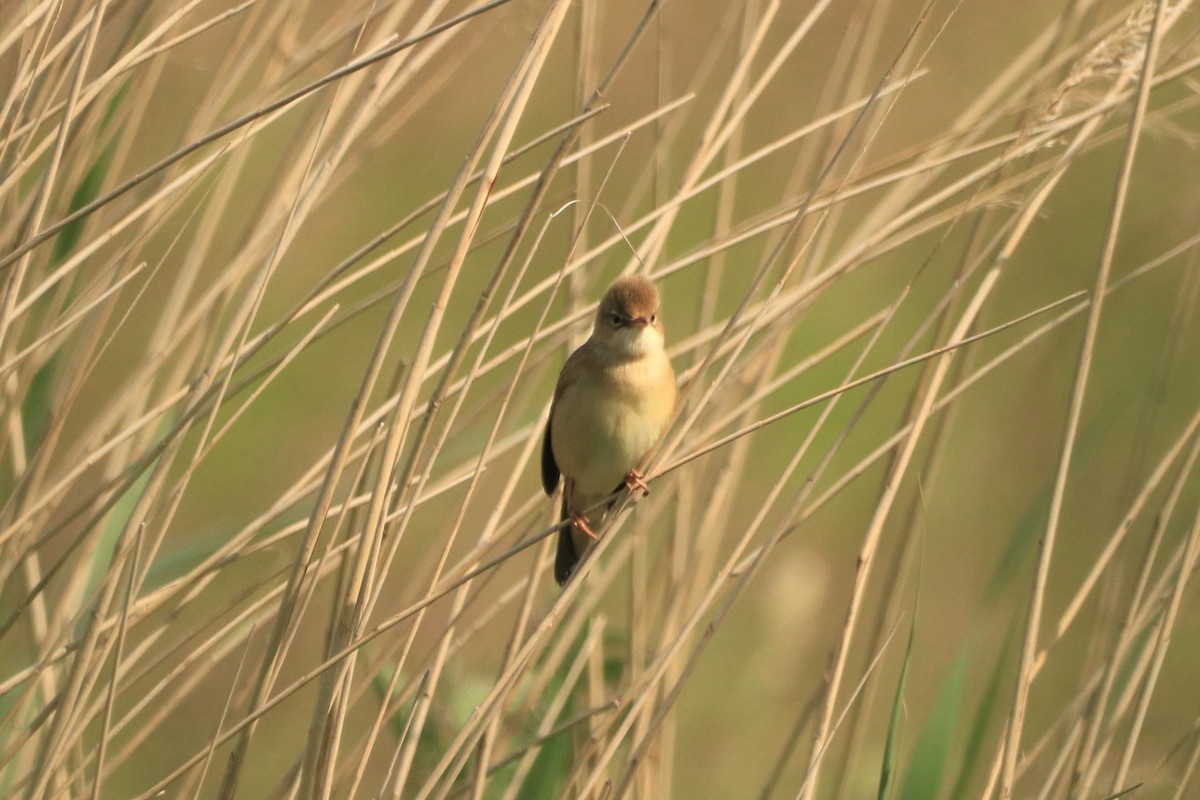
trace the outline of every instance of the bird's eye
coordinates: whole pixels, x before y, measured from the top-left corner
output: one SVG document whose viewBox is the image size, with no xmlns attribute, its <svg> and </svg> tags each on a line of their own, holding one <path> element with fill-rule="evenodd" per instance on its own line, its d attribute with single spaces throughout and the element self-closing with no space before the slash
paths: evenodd
<svg viewBox="0 0 1200 800">
<path fill-rule="evenodd" d="M 623 321 L 621 316 L 616 313 L 610 314 L 610 321 L 614 327 L 619 327 Z"/>
<path fill-rule="evenodd" d="M 649 319 L 650 323 L 652 324 L 656 324 L 657 320 L 657 313 L 652 313 Z"/>
</svg>

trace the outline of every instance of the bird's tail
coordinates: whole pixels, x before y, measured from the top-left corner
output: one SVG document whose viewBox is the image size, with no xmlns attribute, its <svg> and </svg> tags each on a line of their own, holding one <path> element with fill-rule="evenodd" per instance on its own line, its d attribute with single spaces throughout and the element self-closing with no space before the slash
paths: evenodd
<svg viewBox="0 0 1200 800">
<path fill-rule="evenodd" d="M 576 550 L 573 538 L 573 525 L 569 522 L 559 529 L 554 569 L 554 575 L 556 582 L 560 587 L 565 585 L 580 559 L 580 553 Z M 561 508 L 561 517 L 564 522 L 569 519 L 569 514 L 565 490 L 564 489 Z"/>
<path fill-rule="evenodd" d="M 574 524 L 566 524 L 559 530 L 554 571 L 556 581 L 560 587 L 564 586 L 578 564 L 593 542 L 589 535 L 577 530 Z M 567 496 L 569 492 L 569 485 L 564 485 L 561 506 L 561 518 L 565 523 L 570 517 Z M 605 514 L 613 508 L 621 497 L 615 495 L 607 504 Z M 613 491 L 618 494 L 626 485 L 622 482 Z"/>
</svg>

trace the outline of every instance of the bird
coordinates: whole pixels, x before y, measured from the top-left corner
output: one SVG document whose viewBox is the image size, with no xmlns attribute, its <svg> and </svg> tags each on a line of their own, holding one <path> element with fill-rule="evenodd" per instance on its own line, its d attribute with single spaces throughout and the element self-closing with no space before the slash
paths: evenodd
<svg viewBox="0 0 1200 800">
<path fill-rule="evenodd" d="M 552 497 L 562 476 L 561 518 L 566 524 L 559 529 L 554 570 L 556 583 L 563 587 L 597 534 L 593 531 L 613 503 L 588 513 L 589 509 L 623 488 L 650 494 L 637 467 L 650 448 L 661 438 L 675 411 L 676 378 L 664 346 L 664 328 L 659 312 L 659 292 L 653 283 L 642 275 L 627 275 L 617 278 L 606 291 L 597 308 L 590 337 L 568 357 L 557 380 L 543 438 L 541 466 L 542 485 L 547 495 Z"/>
</svg>

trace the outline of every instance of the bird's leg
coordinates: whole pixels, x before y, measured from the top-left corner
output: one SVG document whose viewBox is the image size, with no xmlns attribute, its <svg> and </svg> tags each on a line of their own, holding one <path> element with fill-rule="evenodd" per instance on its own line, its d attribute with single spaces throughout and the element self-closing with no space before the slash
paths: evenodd
<svg viewBox="0 0 1200 800">
<path fill-rule="evenodd" d="M 650 490 L 643 480 L 645 476 L 635 468 L 629 471 L 624 479 L 624 484 L 628 491 L 632 493 L 640 490 L 645 498 L 650 495 Z"/>
<path fill-rule="evenodd" d="M 564 483 L 564 500 L 563 511 L 567 516 L 574 529 L 586 535 L 590 538 L 594 540 L 598 539 L 597 535 L 591 528 L 586 517 L 582 512 L 574 511 L 569 511 L 574 494 L 575 485 L 573 479 L 567 478 Z"/>
</svg>

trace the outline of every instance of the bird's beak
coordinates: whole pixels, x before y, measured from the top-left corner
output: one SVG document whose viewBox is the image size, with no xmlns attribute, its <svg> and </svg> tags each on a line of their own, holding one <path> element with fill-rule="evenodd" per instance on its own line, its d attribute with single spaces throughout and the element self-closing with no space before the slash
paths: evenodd
<svg viewBox="0 0 1200 800">
<path fill-rule="evenodd" d="M 646 327 L 650 324 L 646 317 L 635 317 L 630 320 L 629 325 L 635 329 L 641 329 Z"/>
</svg>

